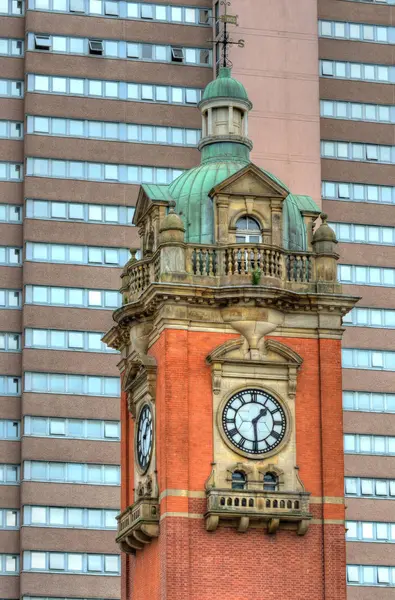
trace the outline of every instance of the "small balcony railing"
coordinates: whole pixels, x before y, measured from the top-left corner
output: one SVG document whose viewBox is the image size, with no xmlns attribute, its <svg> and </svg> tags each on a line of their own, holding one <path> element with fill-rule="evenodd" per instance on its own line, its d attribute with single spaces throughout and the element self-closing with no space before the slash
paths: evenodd
<svg viewBox="0 0 395 600">
<path fill-rule="evenodd" d="M 267 522 L 269 533 L 275 533 L 281 521 L 286 522 L 293 522 L 297 524 L 297 533 L 302 536 L 307 530 L 311 516 L 309 510 L 309 494 L 305 492 L 276 492 L 249 490 L 210 489 L 207 493 L 206 529 L 213 532 L 218 526 L 220 521 L 234 521 L 240 531 L 245 531 L 249 526 L 251 521 Z"/>
<path fill-rule="evenodd" d="M 120 546 L 121 550 L 127 553 L 133 553 L 137 550 L 141 549 L 154 538 L 159 536 L 159 505 L 157 499 L 143 499 L 130 506 L 117 517 L 118 525 L 118 530 L 116 540 Z"/>
</svg>

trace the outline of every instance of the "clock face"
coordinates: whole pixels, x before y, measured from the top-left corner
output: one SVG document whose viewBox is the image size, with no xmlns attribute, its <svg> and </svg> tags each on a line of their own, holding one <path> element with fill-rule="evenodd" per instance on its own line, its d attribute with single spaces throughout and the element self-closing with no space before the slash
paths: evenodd
<svg viewBox="0 0 395 600">
<path fill-rule="evenodd" d="M 153 422 L 151 408 L 146 404 L 142 409 L 139 416 L 137 431 L 137 459 L 141 470 L 145 471 L 148 467 L 150 462 L 153 442 Z"/>
<path fill-rule="evenodd" d="M 263 455 L 270 452 L 278 446 L 285 437 L 287 425 L 285 411 L 279 402 L 272 396 L 258 389 L 248 389 L 239 392 L 230 398 L 225 405 L 222 415 L 222 423 L 225 434 L 233 446 L 247 454 L 254 455 Z"/>
</svg>

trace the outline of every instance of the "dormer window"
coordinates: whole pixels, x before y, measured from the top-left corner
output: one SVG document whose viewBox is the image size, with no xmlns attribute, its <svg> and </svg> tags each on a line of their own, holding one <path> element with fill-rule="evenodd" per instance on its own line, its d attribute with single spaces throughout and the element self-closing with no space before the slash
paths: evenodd
<svg viewBox="0 0 395 600">
<path fill-rule="evenodd" d="M 258 222 L 253 218 L 249 216 L 242 216 L 236 223 L 236 243 L 261 243 L 262 239 L 261 232 L 261 228 Z"/>
</svg>

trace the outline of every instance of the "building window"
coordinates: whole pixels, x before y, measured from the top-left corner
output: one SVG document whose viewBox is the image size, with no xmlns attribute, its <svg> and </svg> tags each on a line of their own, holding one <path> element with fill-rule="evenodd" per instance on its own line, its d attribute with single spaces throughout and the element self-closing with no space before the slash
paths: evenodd
<svg viewBox="0 0 395 600">
<path fill-rule="evenodd" d="M 18 333 L 10 333 L 0 332 L 0 352 L 17 352 L 21 351 L 21 335 Z"/>
<path fill-rule="evenodd" d="M 0 419 L 0 440 L 20 440 L 20 421 L 8 420 L 4 419 Z"/>
<path fill-rule="evenodd" d="M 395 523 L 381 522 L 355 521 L 346 521 L 346 540 L 349 541 L 377 542 L 386 543 L 395 543 Z"/>
<path fill-rule="evenodd" d="M 181 23 L 185 25 L 191 25 L 210 26 L 210 22 L 211 10 L 187 7 L 173 7 L 161 4 L 147 4 L 139 2 L 132 2 L 120 0 L 33 0 L 29 4 L 30 9 L 54 12 L 60 12 L 83 13 L 93 15 L 97 17 L 118 17 L 124 19 L 139 19 Z"/>
<path fill-rule="evenodd" d="M 327 60 L 320 60 L 320 75 L 324 77 L 331 77 L 352 80 L 370 81 L 384 83 L 392 83 L 395 78 L 394 68 L 386 65 L 353 63 Z"/>
<path fill-rule="evenodd" d="M 141 84 L 129 82 L 91 80 L 87 79 L 28 74 L 28 90 L 37 93 L 59 94 L 123 100 L 172 104 L 185 104 L 196 105 L 200 100 L 202 89 L 197 89 L 148 84 Z M 8 91 L 7 86 L 3 87 L 0 79 L 0 95 L 13 95 L 9 93 L 3 93 L 2 90 Z"/>
<path fill-rule="evenodd" d="M 120 425 L 118 421 L 105 421 L 85 419 L 72 419 L 52 417 L 44 417 L 26 416 L 24 419 L 24 436 L 48 437 L 70 439 L 88 439 L 104 441 L 112 441 L 120 439 Z M 1 421 L 0 423 L 0 438 L 1 436 Z"/>
<path fill-rule="evenodd" d="M 15 530 L 19 529 L 19 510 L 15 509 L 1 508 L 0 511 L 0 530 Z"/>
<path fill-rule="evenodd" d="M 356 307 L 346 315 L 343 318 L 343 324 L 349 326 L 363 327 L 380 328 L 395 328 L 395 310 L 387 309 Z"/>
<path fill-rule="evenodd" d="M 347 582 L 349 586 L 354 585 L 374 587 L 376 586 L 385 587 L 395 587 L 395 568 L 387 566 L 363 565 L 347 565 Z"/>
<path fill-rule="evenodd" d="M 12 163 L 0 162 L 0 181 L 23 181 L 23 165 L 19 163 Z"/>
<path fill-rule="evenodd" d="M 385 479 L 376 479 L 353 477 L 345 477 L 345 495 L 352 497 L 358 496 L 359 497 L 369 497 L 378 498 L 395 499 L 395 480 Z"/>
<path fill-rule="evenodd" d="M 22 39 L 0 38 L 0 55 L 7 56 L 23 56 L 24 52 L 24 43 Z M 1 15 L 1 10 L 0 13 Z"/>
<path fill-rule="evenodd" d="M 278 487 L 278 478 L 276 474 L 272 472 L 268 472 L 264 474 L 264 482 L 263 487 L 264 491 L 274 492 L 277 491 Z"/>
<path fill-rule="evenodd" d="M 342 350 L 342 364 L 343 368 L 365 369 L 369 369 L 393 371 L 395 370 L 395 352 L 389 351 L 375 350 L 350 349 L 346 348 Z"/>
<path fill-rule="evenodd" d="M 24 84 L 22 80 L 16 80 L 0 79 L 0 97 L 23 97 Z"/>
<path fill-rule="evenodd" d="M 331 223 L 328 225 L 335 231 L 338 241 L 367 244 L 390 245 L 395 245 L 395 228 L 371 225 L 365 225 L 354 223 Z"/>
<path fill-rule="evenodd" d="M 385 164 L 395 164 L 395 146 L 389 146 L 357 143 L 330 141 L 321 141 L 321 157 L 326 158 L 341 160 L 358 161 L 369 162 L 373 161 Z"/>
<path fill-rule="evenodd" d="M 26 242 L 26 260 L 41 262 L 96 265 L 104 266 L 117 267 L 124 266 L 129 257 L 129 250 L 122 248 L 98 248 L 100 247 L 53 244 Z"/>
<path fill-rule="evenodd" d="M 28 49 L 48 52 L 100 56 L 111 58 L 127 59 L 147 61 L 176 62 L 199 66 L 209 66 L 211 62 L 212 52 L 209 48 L 176 47 L 135 42 L 131 41 L 127 42 L 119 40 L 100 40 L 96 39 L 41 35 L 30 33 L 28 37 Z M 8 45 L 4 45 L 4 53 L 8 53 Z M 9 52 L 14 48 L 9 45 Z M 0 40 L 0 54 L 2 49 Z M 18 48 L 14 47 L 17 52 Z"/>
<path fill-rule="evenodd" d="M 27 392 L 32 392 L 56 394 L 63 394 L 99 396 L 118 398 L 120 394 L 120 382 L 118 377 L 109 377 L 72 374 L 50 373 L 43 373 L 25 372 L 24 381 L 24 390 Z"/>
<path fill-rule="evenodd" d="M 0 575 L 6 576 L 7 575 L 15 575 L 19 573 L 19 555 L 7 554 L 0 554 Z"/>
<path fill-rule="evenodd" d="M 395 455 L 395 437 L 374 435 L 350 434 L 344 434 L 344 449 L 345 453 L 360 454 L 391 456 Z"/>
<path fill-rule="evenodd" d="M 25 11 L 25 6 L 23 0 L 0 0 L 0 14 L 10 16 L 23 16 Z"/>
<path fill-rule="evenodd" d="M 27 116 L 27 130 L 28 134 L 74 137 L 94 139 L 114 140 L 133 143 L 137 142 L 142 143 L 189 146 L 196 147 L 201 135 L 200 130 L 125 123 L 76 120 L 56 117 Z M 1 121 L 0 123 L 0 138 L 1 136 Z"/>
<path fill-rule="evenodd" d="M 242 471 L 234 471 L 232 474 L 232 489 L 235 490 L 242 490 L 246 489 L 247 482 L 247 478 L 245 473 Z"/>
<path fill-rule="evenodd" d="M 261 243 L 262 239 L 261 234 L 261 229 L 259 223 L 253 218 L 249 216 L 242 216 L 236 223 L 236 243 Z"/>
<path fill-rule="evenodd" d="M 390 413 L 395 413 L 395 394 L 390 394 L 375 392 L 351 391 L 343 391 L 343 409 L 353 411 L 375 412 Z"/>
<path fill-rule="evenodd" d="M 32 304 L 58 306 L 85 307 L 86 308 L 112 310 L 121 306 L 121 296 L 119 292 L 115 290 L 102 290 L 75 288 L 69 288 L 42 286 L 27 285 L 25 289 L 25 300 L 26 304 Z M 0 301 L 1 299 L 1 291 L 0 293 Z"/>
<path fill-rule="evenodd" d="M 19 396 L 21 393 L 21 378 L 13 376 L 0 376 L 0 396 Z"/>
<path fill-rule="evenodd" d="M 363 24 L 320 20 L 319 23 L 319 33 L 320 37 L 324 37 L 338 39 L 344 39 L 353 41 L 372 42 L 383 44 L 389 43 L 395 36 L 395 28 L 378 25 Z"/>
<path fill-rule="evenodd" d="M 120 482 L 120 467 L 117 465 L 107 465 L 95 464 L 50 462 L 34 461 L 24 461 L 24 479 L 31 481 L 45 481 L 59 483 L 65 483 L 119 486 Z"/>
<path fill-rule="evenodd" d="M 98 529 L 117 530 L 117 524 L 116 517 L 119 513 L 119 510 L 109 509 L 102 509 L 92 508 L 35 506 L 25 505 L 24 510 L 23 525 L 36 527 Z"/>
<path fill-rule="evenodd" d="M 342 201 L 367 202 L 376 203 L 391 204 L 395 204 L 395 187 L 371 185 L 367 184 L 358 184 L 342 182 L 330 182 L 326 181 L 322 183 L 322 194 L 324 199 Z"/>
<path fill-rule="evenodd" d="M 338 277 L 340 282 L 347 284 L 347 283 L 351 284 L 375 286 L 393 287 L 395 284 L 395 269 L 383 267 L 362 266 L 352 265 L 338 265 Z"/>
<path fill-rule="evenodd" d="M 106 346 L 101 340 L 104 334 L 100 332 L 79 331 L 53 330 L 25 328 L 25 347 L 58 350 L 66 350 L 90 352 L 112 353 L 117 352 L 113 349 Z M 0 351 L 1 349 L 1 333 L 0 335 Z"/>
<path fill-rule="evenodd" d="M 8 464 L 0 463 L 0 485 L 19 485 L 20 479 L 20 469 L 19 465 L 12 464 Z"/>
<path fill-rule="evenodd" d="M 24 551 L 23 556 L 23 567 L 24 571 L 58 572 L 87 574 L 92 573 L 96 575 L 105 575 L 107 576 L 120 575 L 120 557 L 115 555 L 91 554 L 39 551 Z"/>
<path fill-rule="evenodd" d="M 34 158 L 27 158 L 27 176 L 33 176 L 50 178 L 73 179 L 77 179 L 91 181 L 101 181 L 109 183 L 127 183 L 131 184 L 146 183 L 169 184 L 180 175 L 184 172 L 179 169 L 153 167 L 149 167 L 83 162 L 77 161 Z"/>
</svg>

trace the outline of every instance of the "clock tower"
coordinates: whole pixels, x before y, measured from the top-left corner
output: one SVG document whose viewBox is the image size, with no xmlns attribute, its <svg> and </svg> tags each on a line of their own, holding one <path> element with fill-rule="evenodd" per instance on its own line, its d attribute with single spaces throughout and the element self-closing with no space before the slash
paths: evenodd
<svg viewBox="0 0 395 600">
<path fill-rule="evenodd" d="M 218 77 L 206 87 L 199 107 L 202 115 L 201 164 L 178 177 L 170 186 L 157 184 L 141 185 L 134 218 L 142 242 L 138 260 L 134 252 L 122 273 L 122 307 L 114 313 L 115 326 L 104 337 L 108 345 L 121 351 L 122 402 L 122 511 L 118 518 L 117 541 L 123 554 L 122 600 L 256 600 L 280 598 L 284 600 L 346 600 L 341 359 L 342 316 L 352 308 L 357 299 L 343 294 L 337 279 L 336 236 L 311 198 L 293 194 L 279 178 L 250 162 L 251 142 L 248 137 L 248 115 L 251 105 L 244 87 L 223 66 Z"/>
</svg>

